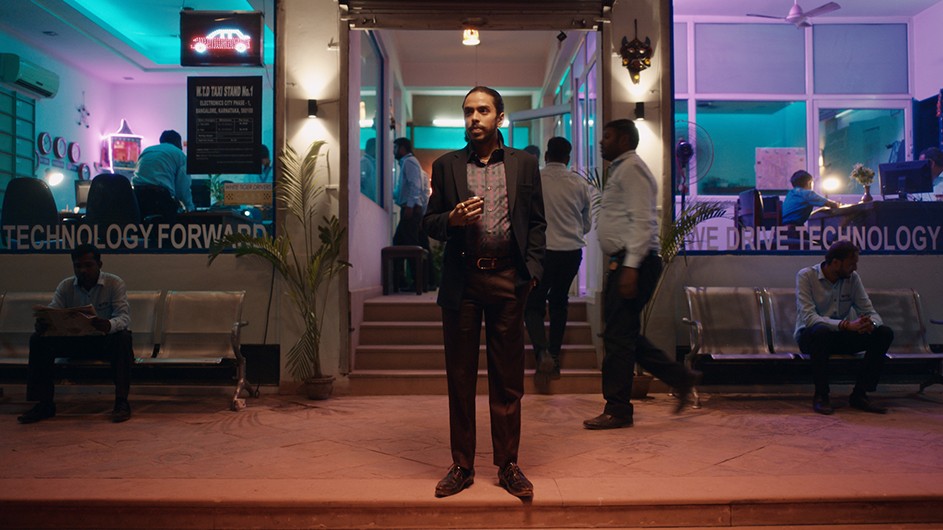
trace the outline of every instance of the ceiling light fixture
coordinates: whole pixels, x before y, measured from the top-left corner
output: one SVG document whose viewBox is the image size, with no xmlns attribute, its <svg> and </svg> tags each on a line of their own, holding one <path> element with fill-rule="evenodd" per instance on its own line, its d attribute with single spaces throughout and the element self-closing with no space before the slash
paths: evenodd
<svg viewBox="0 0 943 530">
<path fill-rule="evenodd" d="M 471 28 L 466 28 L 463 32 L 463 37 L 462 44 L 466 46 L 476 46 L 480 44 L 479 33 L 477 29 Z"/>
</svg>

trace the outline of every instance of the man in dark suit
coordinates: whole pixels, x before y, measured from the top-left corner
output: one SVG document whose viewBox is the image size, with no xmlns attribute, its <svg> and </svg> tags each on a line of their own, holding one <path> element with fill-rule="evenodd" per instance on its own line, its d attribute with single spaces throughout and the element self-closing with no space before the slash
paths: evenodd
<svg viewBox="0 0 943 530">
<path fill-rule="evenodd" d="M 534 488 L 517 466 L 524 376 L 524 337 L 523 312 L 528 293 L 541 278 L 546 228 L 537 160 L 533 156 L 503 145 L 498 129 L 505 116 L 501 94 L 487 87 L 475 87 L 464 97 L 463 110 L 468 144 L 464 149 L 447 153 L 433 163 L 432 193 L 422 224 L 429 236 L 445 242 L 442 280 L 437 302 L 442 309 L 450 414 L 450 435 L 453 464 L 435 489 L 438 497 L 456 494 L 473 483 L 475 447 L 475 400 L 482 315 L 485 321 L 491 427 L 494 458 L 501 486 L 517 497 L 532 497 Z"/>
</svg>

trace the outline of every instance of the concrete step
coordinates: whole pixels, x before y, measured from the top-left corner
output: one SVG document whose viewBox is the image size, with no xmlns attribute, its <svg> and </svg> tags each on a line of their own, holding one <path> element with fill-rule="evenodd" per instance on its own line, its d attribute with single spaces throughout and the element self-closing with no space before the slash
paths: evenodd
<svg viewBox="0 0 943 530">
<path fill-rule="evenodd" d="M 413 295 L 387 296 L 374 298 L 364 301 L 364 321 L 374 322 L 391 321 L 416 321 L 441 322 L 441 309 L 430 296 L 419 296 Z M 568 310 L 568 322 L 587 322 L 587 306 L 584 300 L 577 298 L 572 298 L 569 303 Z"/>
<path fill-rule="evenodd" d="M 444 342 L 441 322 L 398 322 L 362 322 L 360 330 L 360 345 L 435 345 Z M 585 322 L 569 322 L 565 331 L 563 340 L 563 344 L 592 344 L 592 337 L 590 325 Z M 482 325 L 481 341 L 484 341 L 485 333 Z"/>
<path fill-rule="evenodd" d="M 354 370 L 403 370 L 424 369 L 445 370 L 444 345 L 365 345 L 357 347 L 354 359 Z M 592 369 L 597 368 L 596 353 L 592 345 L 563 345 L 560 365 L 564 368 Z M 525 352 L 526 368 L 533 369 L 536 363 L 532 348 L 528 346 Z M 479 366 L 486 366 L 485 346 L 480 346 Z"/>
<path fill-rule="evenodd" d="M 349 391 L 351 395 L 365 396 L 370 395 L 447 395 L 447 382 L 444 370 L 357 370 L 349 374 Z M 599 370 L 563 369 L 559 380 L 550 381 L 549 394 L 596 394 L 601 392 L 601 375 Z M 478 394 L 486 395 L 488 391 L 487 372 L 479 369 L 477 387 Z M 525 393 L 539 393 L 534 384 L 534 370 L 525 370 Z"/>
</svg>

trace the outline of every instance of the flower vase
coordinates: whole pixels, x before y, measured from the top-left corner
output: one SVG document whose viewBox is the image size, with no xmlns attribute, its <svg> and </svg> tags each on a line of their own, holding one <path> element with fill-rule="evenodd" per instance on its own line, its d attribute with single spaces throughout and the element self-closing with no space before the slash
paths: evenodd
<svg viewBox="0 0 943 530">
<path fill-rule="evenodd" d="M 870 191 L 870 185 L 866 185 L 864 186 L 865 192 L 858 203 L 863 203 L 872 202 L 873 198 Z"/>
</svg>

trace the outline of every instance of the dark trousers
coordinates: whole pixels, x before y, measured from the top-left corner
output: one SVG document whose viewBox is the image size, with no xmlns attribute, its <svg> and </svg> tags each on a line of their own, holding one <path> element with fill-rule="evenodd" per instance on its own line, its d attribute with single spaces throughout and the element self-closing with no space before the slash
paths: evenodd
<svg viewBox="0 0 943 530">
<path fill-rule="evenodd" d="M 834 330 L 823 324 L 817 324 L 799 331 L 798 344 L 801 352 L 810 355 L 816 396 L 829 396 L 829 377 L 828 364 L 829 356 L 833 354 L 852 354 L 863 351 L 865 352 L 856 380 L 854 393 L 862 393 L 876 390 L 887 351 L 893 340 L 894 334 L 892 329 L 883 325 L 876 328 L 869 334 L 861 334 L 856 332 Z"/>
<path fill-rule="evenodd" d="M 676 388 L 690 384 L 693 380 L 691 372 L 681 364 L 671 359 L 641 334 L 641 312 L 651 297 L 662 270 L 662 259 L 656 254 L 652 253 L 643 260 L 639 269 L 638 294 L 634 299 L 623 299 L 618 290 L 619 275 L 624 268 L 619 267 L 608 273 L 605 289 L 605 328 L 603 336 L 605 349 L 602 371 L 603 395 L 606 401 L 605 413 L 621 418 L 632 418 L 633 408 L 630 402 L 635 367 L 636 363 L 669 385 Z"/>
<path fill-rule="evenodd" d="M 393 245 L 418 245 L 428 251 L 430 250 L 429 239 L 421 225 L 424 210 L 418 205 L 409 209 L 410 215 L 406 217 L 407 207 L 402 206 L 400 219 L 393 236 L 392 241 Z M 410 285 L 410 278 L 416 278 L 415 270 L 409 275 L 404 268 L 404 260 L 398 259 L 393 262 L 394 276 L 398 285 Z M 427 281 L 431 281 L 432 276 L 431 259 L 427 259 L 424 274 Z M 414 264 L 407 262 L 405 267 L 412 268 Z M 401 284 L 400 282 L 405 277 L 407 281 Z M 428 287 L 423 285 L 424 290 Z"/>
<path fill-rule="evenodd" d="M 116 401 L 126 401 L 129 395 L 131 366 L 133 361 L 132 333 L 126 330 L 102 336 L 72 337 L 44 337 L 34 333 L 30 339 L 30 345 L 27 386 L 27 399 L 33 401 L 52 401 L 54 397 L 54 362 L 56 357 L 63 357 L 87 359 L 100 359 L 110 361 L 115 388 Z"/>
<path fill-rule="evenodd" d="M 161 186 L 151 185 L 138 185 L 134 187 L 135 197 L 138 203 L 142 219 L 146 220 L 150 218 L 158 223 L 167 224 L 172 224 L 175 222 L 178 209 L 178 204 L 170 190 Z"/>
<path fill-rule="evenodd" d="M 517 271 L 513 268 L 497 271 L 479 271 L 469 267 L 466 272 L 466 282 L 460 308 L 456 310 L 443 308 L 442 313 L 448 387 L 451 449 L 453 463 L 467 469 L 473 469 L 476 445 L 475 401 L 482 317 L 484 317 L 485 327 L 491 432 L 495 465 L 502 466 L 517 461 L 521 426 L 521 403 L 524 387 L 524 339 L 523 310 L 528 288 L 527 284 L 517 285 Z"/>
<path fill-rule="evenodd" d="M 559 358 L 568 316 L 568 293 L 574 278 L 578 272 L 582 257 L 582 249 L 567 251 L 559 251 L 547 250 L 544 259 L 544 275 L 538 286 L 533 289 L 528 297 L 524 317 L 526 326 L 538 363 L 543 353 L 548 352 L 559 367 Z M 544 324 L 544 316 L 549 306 L 549 341 Z"/>
</svg>

